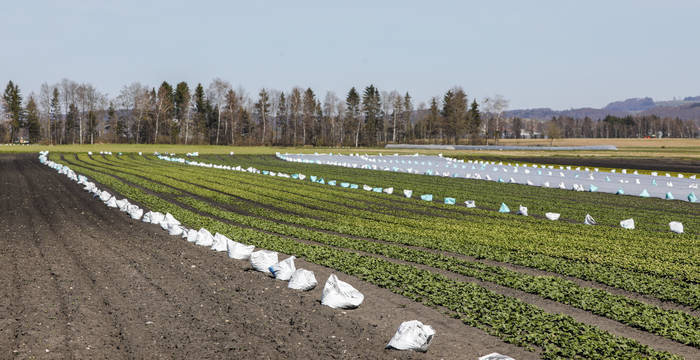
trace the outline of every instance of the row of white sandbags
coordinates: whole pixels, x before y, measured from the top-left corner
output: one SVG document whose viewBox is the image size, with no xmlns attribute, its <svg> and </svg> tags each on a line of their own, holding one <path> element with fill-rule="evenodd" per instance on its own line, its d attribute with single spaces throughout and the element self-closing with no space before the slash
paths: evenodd
<svg viewBox="0 0 700 360">
<path fill-rule="evenodd" d="M 212 236 L 208 230 L 201 228 L 199 231 L 185 228 L 176 218 L 169 213 L 165 214 L 149 211 L 144 214 L 142 209 L 135 205 L 129 203 L 128 199 L 118 199 L 106 191 L 99 190 L 95 184 L 82 175 L 78 175 L 68 167 L 47 160 L 48 151 L 40 155 L 40 162 L 53 168 L 84 186 L 85 190 L 90 192 L 107 206 L 128 213 L 131 218 L 152 224 L 156 224 L 173 236 L 180 236 L 197 245 L 210 247 L 213 251 L 226 251 L 231 259 L 249 260 L 252 268 L 258 271 L 269 274 L 276 279 L 289 282 L 287 287 L 304 291 L 314 289 L 317 283 L 313 272 L 305 269 L 296 269 L 294 262 L 296 257 L 292 256 L 282 261 L 278 261 L 278 252 L 266 250 L 253 251 L 255 246 L 235 242 L 219 232 Z M 427 351 L 429 345 L 435 333 L 432 327 L 423 324 L 418 320 L 403 322 L 386 347 L 401 350 Z M 322 294 L 321 303 L 332 308 L 349 309 L 356 308 L 364 301 L 364 295 L 351 285 L 338 279 L 335 274 L 331 274 L 325 284 Z"/>
<path fill-rule="evenodd" d="M 284 260 L 279 261 L 277 252 L 266 250 L 253 251 L 254 245 L 246 245 L 232 240 L 220 233 L 213 235 L 206 229 L 202 228 L 198 231 L 193 229 L 184 231 L 179 222 L 169 213 L 165 214 L 149 212 L 144 217 L 144 221 L 148 220 L 152 223 L 156 223 L 160 220 L 161 227 L 166 230 L 166 222 L 170 235 L 176 235 L 180 234 L 190 242 L 196 245 L 209 247 L 213 250 L 221 252 L 226 251 L 231 259 L 249 260 L 253 269 L 270 275 L 278 280 L 289 281 L 288 288 L 306 291 L 316 288 L 317 282 L 313 272 L 305 269 L 296 269 L 294 261 L 296 257 L 292 256 Z M 414 320 L 402 323 L 388 344 L 387 348 L 406 350 L 426 351 L 435 333 L 431 327 L 423 324 L 419 321 Z M 321 303 L 332 308 L 349 309 L 356 308 L 364 301 L 364 295 L 351 285 L 338 279 L 335 274 L 331 274 L 325 284 L 322 294 Z M 173 228 L 180 228 L 180 230 L 173 232 Z"/>
</svg>

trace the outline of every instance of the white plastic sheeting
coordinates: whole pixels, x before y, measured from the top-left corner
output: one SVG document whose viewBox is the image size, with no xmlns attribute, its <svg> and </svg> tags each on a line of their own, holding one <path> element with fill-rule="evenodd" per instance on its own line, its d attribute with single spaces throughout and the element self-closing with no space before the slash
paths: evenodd
<svg viewBox="0 0 700 360">
<path fill-rule="evenodd" d="M 474 208 L 476 207 L 475 202 L 475 200 L 469 200 L 465 201 L 465 206 L 468 208 Z"/>
<path fill-rule="evenodd" d="M 294 289 L 298 290 L 305 291 L 311 290 L 316 287 L 317 281 L 315 277 L 313 272 L 305 269 L 298 269 L 290 276 L 288 287 Z"/>
<path fill-rule="evenodd" d="M 421 322 L 417 320 L 402 322 L 395 334 L 386 346 L 386 348 L 400 350 L 411 350 L 421 352 L 426 352 L 435 334 L 434 330 L 430 325 L 425 325 Z"/>
<path fill-rule="evenodd" d="M 253 269 L 264 273 L 271 274 L 269 267 L 278 263 L 278 253 L 273 251 L 265 250 L 261 250 L 250 253 L 250 262 Z"/>
<path fill-rule="evenodd" d="M 349 284 L 338 279 L 335 274 L 331 274 L 325 284 L 322 295 L 321 303 L 332 308 L 352 309 L 357 307 L 364 301 L 364 295 Z"/>
<path fill-rule="evenodd" d="M 296 270 L 294 262 L 295 258 L 294 256 L 290 256 L 290 257 L 271 266 L 269 268 L 270 271 L 275 278 L 279 280 L 288 281 Z"/>
</svg>

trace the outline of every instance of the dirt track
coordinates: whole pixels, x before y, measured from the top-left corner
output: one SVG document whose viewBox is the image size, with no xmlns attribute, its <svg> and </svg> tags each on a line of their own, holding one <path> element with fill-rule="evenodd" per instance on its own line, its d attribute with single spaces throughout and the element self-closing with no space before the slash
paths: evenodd
<svg viewBox="0 0 700 360">
<path fill-rule="evenodd" d="M 435 359 L 474 358 L 496 350 L 519 359 L 536 358 L 536 354 L 512 346 L 436 311 L 341 273 L 340 278 L 351 283 L 367 296 L 360 309 L 348 311 L 333 310 L 319 303 L 323 283 L 330 273 L 328 269 L 301 261 L 296 266 L 314 270 L 320 285 L 307 294 L 288 289 L 285 284 L 248 269 L 249 265 L 165 234 L 159 227 L 131 220 L 116 210 L 107 208 L 66 178 L 39 164 L 35 155 L 0 155 L 0 324 L 0 358 L 110 359 L 131 358 L 247 358 L 255 359 L 402 358 Z M 437 335 L 427 354 L 397 352 L 382 349 L 401 322 L 416 318 L 435 327 Z"/>
</svg>

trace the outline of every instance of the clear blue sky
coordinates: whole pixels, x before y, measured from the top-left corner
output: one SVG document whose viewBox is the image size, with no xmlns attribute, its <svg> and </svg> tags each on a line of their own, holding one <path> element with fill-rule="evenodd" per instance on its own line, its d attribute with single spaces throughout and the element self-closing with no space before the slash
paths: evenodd
<svg viewBox="0 0 700 360">
<path fill-rule="evenodd" d="M 7 1 L 0 3 L 0 81 L 16 80 L 24 94 L 38 90 L 42 82 L 54 83 L 64 78 L 91 83 L 114 97 L 124 84 L 137 81 L 154 87 L 163 81 L 207 84 L 218 76 L 254 94 L 264 86 L 288 91 L 294 86 L 311 87 L 322 96 L 329 89 L 343 97 L 351 86 L 363 87 L 373 82 L 381 90 L 409 91 L 419 103 L 460 84 L 472 99 L 501 93 L 512 102 L 510 108 L 535 107 L 565 108 L 587 106 L 601 107 L 610 101 L 632 97 L 651 96 L 658 100 L 700 94 L 700 1 L 376 1 L 311 1 L 95 1 Z"/>
</svg>

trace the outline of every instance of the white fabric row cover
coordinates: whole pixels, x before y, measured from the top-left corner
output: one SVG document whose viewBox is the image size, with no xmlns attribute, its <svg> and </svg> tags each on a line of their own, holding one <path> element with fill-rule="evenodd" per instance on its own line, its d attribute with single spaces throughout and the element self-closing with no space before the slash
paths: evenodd
<svg viewBox="0 0 700 360">
<path fill-rule="evenodd" d="M 335 274 L 331 274 L 325 284 L 322 295 L 321 303 L 332 308 L 349 309 L 357 308 L 364 301 L 364 295 L 349 284 L 338 279 Z"/>
<path fill-rule="evenodd" d="M 338 154 L 286 154 L 276 153 L 277 158 L 285 161 L 312 164 L 317 164 L 366 169 L 458 178 L 484 180 L 570 190 L 581 192 L 602 192 L 614 194 L 628 194 L 643 197 L 654 197 L 668 199 L 678 199 L 696 202 L 698 197 L 691 191 L 687 194 L 684 189 L 698 189 L 698 183 L 695 175 L 689 176 L 678 174 L 673 183 L 668 180 L 665 185 L 656 181 L 661 175 L 657 172 L 653 172 L 649 175 L 639 174 L 637 170 L 633 172 L 611 170 L 610 172 L 601 171 L 597 168 L 562 166 L 510 163 L 455 159 L 441 156 L 413 155 L 403 155 L 395 154 L 391 156 L 359 154 L 344 155 Z M 676 197 L 667 188 L 677 189 Z M 665 178 L 670 179 L 671 175 L 667 172 Z"/>
<path fill-rule="evenodd" d="M 386 348 L 400 350 L 411 350 L 421 352 L 426 352 L 435 334 L 434 330 L 430 325 L 425 325 L 421 322 L 417 320 L 402 322 L 395 334 L 386 346 Z"/>
</svg>

